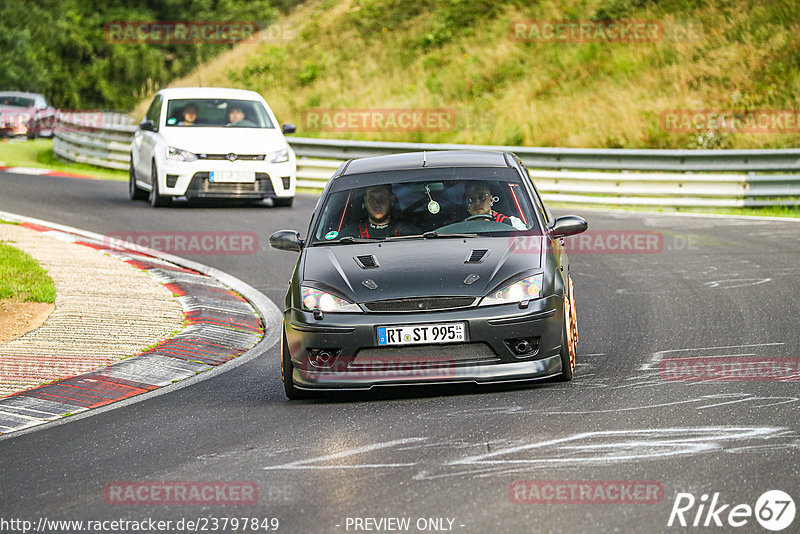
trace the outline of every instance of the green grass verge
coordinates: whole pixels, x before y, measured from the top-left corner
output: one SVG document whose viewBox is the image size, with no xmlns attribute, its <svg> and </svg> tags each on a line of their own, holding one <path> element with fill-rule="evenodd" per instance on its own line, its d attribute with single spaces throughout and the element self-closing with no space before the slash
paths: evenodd
<svg viewBox="0 0 800 534">
<path fill-rule="evenodd" d="M 5 139 L 0 142 L 0 165 L 7 166 L 18 166 L 50 169 L 82 175 L 100 179 L 120 181 L 128 181 L 128 172 L 109 169 L 105 169 L 87 164 L 67 162 L 58 158 L 52 150 L 52 139 L 38 139 L 30 141 Z"/>
<path fill-rule="evenodd" d="M 25 301 L 51 303 L 55 302 L 56 290 L 55 285 L 44 269 L 30 256 L 24 252 L 4 242 L 0 242 L 0 299 L 16 298 Z"/>
</svg>

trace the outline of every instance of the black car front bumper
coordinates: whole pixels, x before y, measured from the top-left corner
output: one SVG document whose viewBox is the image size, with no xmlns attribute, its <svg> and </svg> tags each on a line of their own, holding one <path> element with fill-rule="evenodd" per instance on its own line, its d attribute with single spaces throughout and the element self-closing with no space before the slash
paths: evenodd
<svg viewBox="0 0 800 534">
<path fill-rule="evenodd" d="M 379 385 L 403 385 L 425 383 L 453 383 L 462 382 L 485 383 L 528 380 L 551 377 L 561 372 L 560 356 L 564 318 L 563 299 L 557 295 L 530 302 L 524 310 L 515 304 L 481 307 L 472 307 L 446 311 L 417 313 L 375 313 L 347 314 L 327 313 L 317 321 L 312 313 L 296 309 L 286 310 L 284 320 L 287 345 L 291 357 L 293 382 L 298 389 L 331 390 L 367 389 Z M 465 322 L 467 338 L 464 343 L 409 345 L 379 347 L 377 340 L 377 326 L 383 326 Z M 321 366 L 317 356 L 324 350 L 333 359 Z M 521 354 L 515 348 L 521 340 L 530 342 L 529 349 Z"/>
</svg>

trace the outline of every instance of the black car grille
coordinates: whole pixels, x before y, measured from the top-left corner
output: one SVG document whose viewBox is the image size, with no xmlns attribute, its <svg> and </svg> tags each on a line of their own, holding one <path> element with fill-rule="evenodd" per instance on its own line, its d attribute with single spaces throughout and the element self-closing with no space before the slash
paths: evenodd
<svg viewBox="0 0 800 534">
<path fill-rule="evenodd" d="M 231 197 L 250 198 L 262 198 L 270 196 L 274 196 L 274 190 L 268 173 L 259 172 L 255 173 L 255 181 L 248 183 L 224 182 L 210 182 L 208 172 L 199 172 L 194 174 L 186 194 L 191 197 L 212 197 L 216 195 Z"/>
<path fill-rule="evenodd" d="M 411 298 L 382 300 L 367 302 L 363 305 L 370 311 L 377 312 L 409 312 L 424 311 L 458 309 L 471 306 L 476 301 L 476 297 L 426 297 L 424 298 Z"/>
<path fill-rule="evenodd" d="M 461 343 L 442 345 L 420 345 L 397 347 L 378 347 L 360 349 L 348 367 L 349 370 L 356 370 L 360 367 L 376 367 L 382 365 L 391 364 L 397 368 L 407 364 L 417 367 L 440 367 L 457 363 L 498 361 L 500 360 L 489 345 L 482 342 L 477 343 Z"/>
</svg>

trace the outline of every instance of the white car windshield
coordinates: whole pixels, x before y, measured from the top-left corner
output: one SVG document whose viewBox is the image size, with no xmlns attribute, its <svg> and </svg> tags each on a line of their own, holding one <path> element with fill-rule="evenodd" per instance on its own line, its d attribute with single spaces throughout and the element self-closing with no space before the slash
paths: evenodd
<svg viewBox="0 0 800 534">
<path fill-rule="evenodd" d="M 31 108 L 34 104 L 34 100 L 31 98 L 13 95 L 4 95 L 0 94 L 0 106 L 4 106 L 26 108 Z"/>
<path fill-rule="evenodd" d="M 218 127 L 241 128 L 275 128 L 265 108 L 261 102 L 252 100 L 224 99 L 175 99 L 168 102 L 166 126 L 171 127 Z"/>
</svg>

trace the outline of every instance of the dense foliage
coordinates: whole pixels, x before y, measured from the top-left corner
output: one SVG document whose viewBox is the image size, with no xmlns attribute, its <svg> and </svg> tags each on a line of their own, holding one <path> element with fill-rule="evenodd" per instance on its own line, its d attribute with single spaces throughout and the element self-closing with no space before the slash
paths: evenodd
<svg viewBox="0 0 800 534">
<path fill-rule="evenodd" d="M 144 0 L 3 0 L 0 4 L 0 72 L 3 78 L 0 90 L 22 90 L 45 94 L 57 108 L 98 108 L 110 110 L 128 110 L 146 94 L 175 78 L 187 74 L 197 65 L 231 46 L 227 44 L 192 43 L 188 44 L 117 44 L 109 42 L 104 27 L 109 21 L 255 21 L 262 25 L 275 19 L 278 12 L 269 0 Z M 278 7 L 287 8 L 294 2 L 279 0 Z"/>
</svg>

